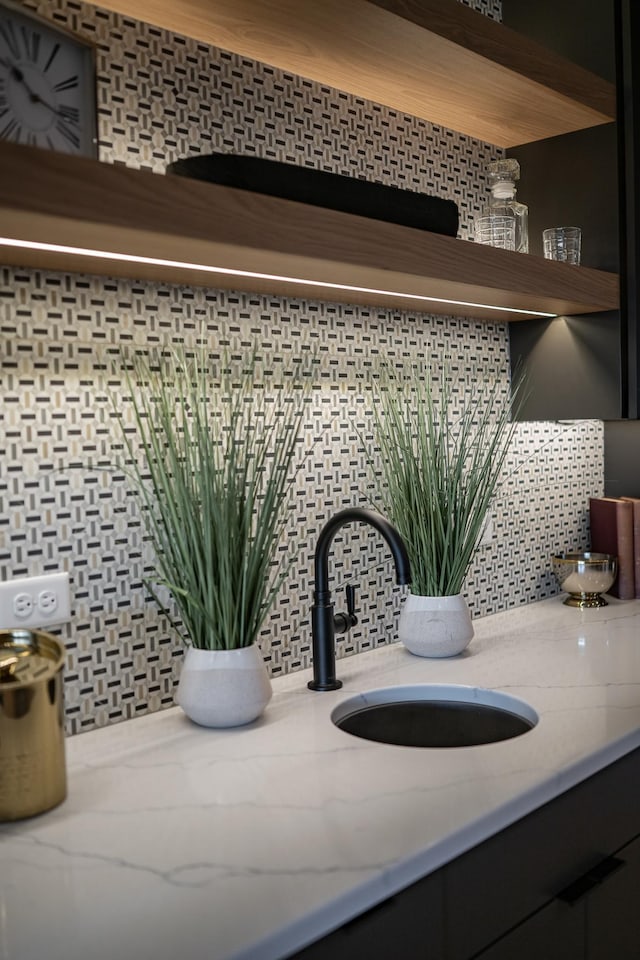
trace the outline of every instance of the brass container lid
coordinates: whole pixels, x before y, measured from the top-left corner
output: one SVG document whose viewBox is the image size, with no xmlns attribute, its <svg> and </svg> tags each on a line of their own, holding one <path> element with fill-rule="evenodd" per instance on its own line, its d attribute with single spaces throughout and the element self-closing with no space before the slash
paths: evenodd
<svg viewBox="0 0 640 960">
<path fill-rule="evenodd" d="M 65 655 L 63 646 L 51 636 L 40 632 L 22 629 L 0 631 L 0 687 L 9 687 L 13 689 L 19 686 L 29 685 L 46 680 L 57 673 L 63 664 Z"/>
</svg>

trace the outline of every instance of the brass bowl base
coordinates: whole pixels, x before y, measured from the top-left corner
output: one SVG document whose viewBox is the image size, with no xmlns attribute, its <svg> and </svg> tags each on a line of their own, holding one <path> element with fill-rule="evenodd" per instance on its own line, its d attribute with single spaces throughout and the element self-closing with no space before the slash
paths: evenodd
<svg viewBox="0 0 640 960">
<path fill-rule="evenodd" d="M 571 594 L 562 602 L 569 606 L 583 609 L 590 608 L 597 608 L 607 606 L 608 602 L 599 594 L 594 593 L 592 594 L 578 594 L 580 595 Z"/>
</svg>

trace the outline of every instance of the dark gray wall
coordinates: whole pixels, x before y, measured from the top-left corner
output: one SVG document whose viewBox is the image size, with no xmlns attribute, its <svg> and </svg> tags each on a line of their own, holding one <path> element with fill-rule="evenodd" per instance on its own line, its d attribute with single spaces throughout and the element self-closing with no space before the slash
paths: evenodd
<svg viewBox="0 0 640 960">
<path fill-rule="evenodd" d="M 605 442 L 604 446 L 605 468 L 605 496 L 625 496 L 640 497 L 640 421 L 623 420 L 605 423 Z"/>
<path fill-rule="evenodd" d="M 617 125 L 613 123 L 515 148 L 510 152 L 521 164 L 521 178 L 518 195 L 529 207 L 530 250 L 533 255 L 542 255 L 542 229 L 552 226 L 573 225 L 581 227 L 583 234 L 582 264 L 586 266 L 617 272 L 619 268 L 618 165 Z M 526 366 L 531 390 L 520 414 L 524 420 L 622 417 L 625 407 L 621 317 L 619 312 L 510 325 L 510 347 L 513 369 Z M 610 80 L 615 80 L 614 14 L 612 0 L 565 0 L 561 4 L 547 0 L 503 0 L 503 22 Z"/>
<path fill-rule="evenodd" d="M 635 0 L 503 0 L 503 17 L 505 24 L 534 38 L 618 85 L 619 103 L 617 124 L 521 147 L 511 152 L 523 165 L 520 197 L 530 206 L 530 246 L 533 253 L 541 254 L 541 231 L 545 225 L 575 224 L 583 228 L 583 265 L 621 272 L 621 313 L 510 325 L 512 362 L 525 361 L 531 373 L 532 396 L 523 413 L 523 419 L 596 417 L 605 420 L 605 494 L 640 496 L 640 438 L 638 372 L 640 365 L 638 342 L 638 300 L 640 196 L 637 184 L 640 118 L 640 4 Z"/>
<path fill-rule="evenodd" d="M 503 0 L 503 21 L 505 25 L 538 41 L 549 48 L 612 82 L 615 82 L 614 35 L 614 0 Z"/>
</svg>

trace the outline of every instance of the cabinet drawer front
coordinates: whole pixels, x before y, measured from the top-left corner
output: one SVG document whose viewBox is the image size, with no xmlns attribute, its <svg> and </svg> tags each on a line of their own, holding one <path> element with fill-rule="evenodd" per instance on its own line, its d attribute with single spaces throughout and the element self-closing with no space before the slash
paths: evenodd
<svg viewBox="0 0 640 960">
<path fill-rule="evenodd" d="M 477 956 L 477 960 L 548 960 L 582 960 L 585 956 L 585 906 L 575 909 L 562 904 L 553 902 L 525 921 Z"/>
<path fill-rule="evenodd" d="M 404 960 L 442 960 L 444 954 L 442 877 L 439 872 L 411 886 L 291 957 L 290 960 L 387 960 L 395 956 Z"/>
<path fill-rule="evenodd" d="M 616 852 L 623 865 L 617 875 L 609 877 L 589 895 L 587 905 L 587 936 L 589 947 L 588 960 L 638 960 L 640 953 L 640 837 Z"/>
<path fill-rule="evenodd" d="M 640 751 L 635 751 L 456 860 L 444 869 L 445 887 L 447 960 L 466 960 L 540 909 L 581 876 L 640 832 L 640 808 L 637 800 L 640 790 Z"/>
</svg>

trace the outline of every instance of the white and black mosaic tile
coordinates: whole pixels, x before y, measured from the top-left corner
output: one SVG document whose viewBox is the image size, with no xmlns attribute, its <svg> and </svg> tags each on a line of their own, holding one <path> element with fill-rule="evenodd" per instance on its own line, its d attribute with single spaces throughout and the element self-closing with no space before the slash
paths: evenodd
<svg viewBox="0 0 640 960">
<path fill-rule="evenodd" d="M 309 410 L 289 532 L 302 546 L 288 581 L 262 632 L 261 647 L 273 676 L 309 666 L 313 544 L 324 521 L 340 507 L 369 504 L 370 491 L 366 459 L 358 440 L 358 429 L 367 429 L 369 402 L 365 373 L 380 357 L 400 364 L 448 362 L 466 384 L 484 373 L 508 381 L 508 339 L 505 325 L 225 291 L 4 268 L 0 270 L 0 307 L 2 395 L 0 409 L 0 575 L 3 579 L 68 569 L 72 586 L 73 620 L 58 631 L 67 644 L 66 703 L 70 734 L 171 705 L 183 650 L 142 586 L 152 561 L 124 475 L 116 469 L 117 437 L 111 426 L 106 381 L 125 400 L 113 363 L 122 345 L 144 351 L 163 344 L 195 340 L 204 327 L 212 354 L 227 347 L 239 352 L 257 339 L 265 353 L 276 358 L 315 354 L 318 377 Z M 483 165 L 498 153 L 496 148 L 340 92 L 81 3 L 58 0 L 36 4 L 41 12 L 92 38 L 98 48 L 101 159 L 162 172 L 172 159 L 215 150 L 246 152 L 453 198 L 459 204 L 464 237 L 487 194 Z M 587 546 L 587 497 L 601 493 L 603 466 L 602 426 L 596 422 L 563 427 L 552 424 L 521 425 L 511 458 L 508 479 L 494 511 L 495 540 L 480 553 L 465 588 L 474 617 L 556 593 L 548 561 L 552 551 Z M 357 584 L 359 625 L 337 645 L 339 657 L 394 639 L 401 595 L 385 551 L 373 531 L 354 527 L 337 540 L 331 567 L 336 596 L 350 579 Z M 483 1 L 471 4 L 499 20 L 500 3 Z"/>
</svg>

